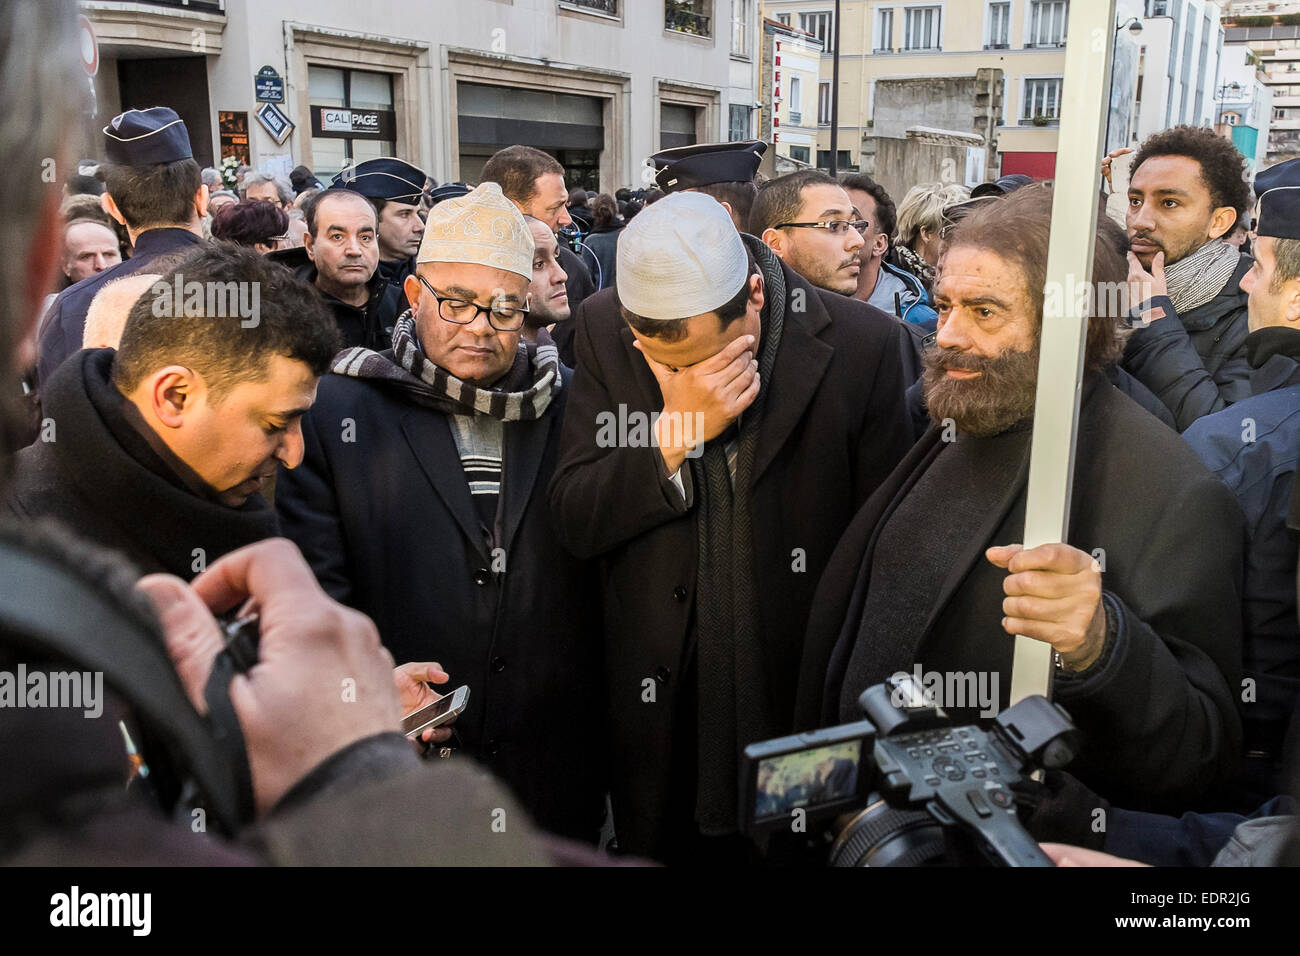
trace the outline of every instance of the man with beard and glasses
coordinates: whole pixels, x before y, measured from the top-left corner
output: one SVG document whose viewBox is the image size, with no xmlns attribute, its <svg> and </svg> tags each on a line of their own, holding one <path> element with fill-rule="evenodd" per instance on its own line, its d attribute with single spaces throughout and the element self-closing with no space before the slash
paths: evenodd
<svg viewBox="0 0 1300 956">
<path fill-rule="evenodd" d="M 989 675 L 997 681 L 1000 708 L 1008 705 L 1015 634 L 1046 642 L 1055 650 L 1054 692 L 1084 734 L 1084 749 L 1070 769 L 1096 792 L 1125 806 L 1181 811 L 1201 804 L 1234 767 L 1242 736 L 1233 698 L 1240 665 L 1243 519 L 1231 494 L 1176 435 L 1115 389 L 1102 372 L 1120 349 L 1115 322 L 1095 309 L 1089 323 L 1068 542 L 1023 549 L 1025 500 L 1051 217 L 1051 190 L 1033 185 L 971 211 L 952 231 L 936 293 L 939 320 L 936 348 L 927 352 L 924 383 L 933 426 L 853 520 L 826 569 L 813 604 L 800 680 L 796 725 L 806 729 L 860 718 L 858 694 L 899 671 Z M 1114 246 L 1098 236 L 1092 282 L 1123 282 L 1126 269 Z M 958 723 L 980 717 L 969 701 L 939 701 Z"/>
<path fill-rule="evenodd" d="M 750 213 L 749 232 L 760 238 L 791 268 L 815 286 L 847 296 L 855 294 L 861 269 L 858 253 L 865 243 L 863 232 L 870 225 L 860 218 L 844 188 L 830 176 L 817 170 L 803 170 L 768 181 L 759 190 Z"/>
<path fill-rule="evenodd" d="M 1129 259 L 1131 298 L 1138 324 L 1123 353 L 1122 366 L 1149 389 L 1172 411 L 1180 432 L 1201 417 L 1249 396 L 1251 367 L 1246 355 L 1247 295 L 1239 285 L 1254 261 L 1225 240 L 1237 221 L 1247 216 L 1250 190 L 1243 176 L 1243 159 L 1233 145 L 1212 129 L 1181 126 L 1154 134 L 1142 144 L 1133 160 L 1125 221 L 1131 248 Z"/>
</svg>

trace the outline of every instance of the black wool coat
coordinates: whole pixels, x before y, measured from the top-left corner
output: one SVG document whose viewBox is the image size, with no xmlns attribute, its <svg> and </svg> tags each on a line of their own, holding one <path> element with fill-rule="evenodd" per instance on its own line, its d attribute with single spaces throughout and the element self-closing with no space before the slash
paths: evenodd
<svg viewBox="0 0 1300 956">
<path fill-rule="evenodd" d="M 298 544 L 325 590 L 336 599 L 371 616 L 396 662 L 437 660 L 452 678 L 441 690 L 470 686 L 468 708 L 455 725 L 466 750 L 506 782 L 544 829 L 594 841 L 602 820 L 604 787 L 598 593 L 592 566 L 570 556 L 560 545 L 546 505 L 545 490 L 554 468 L 568 387 L 562 387 L 538 421 L 505 423 L 503 551 L 494 557 L 485 541 L 446 414 L 419 406 L 384 384 L 330 374 L 321 379 L 316 403 L 304 419 L 305 460 L 298 468 L 279 473 L 275 502 L 284 533 Z"/>
<path fill-rule="evenodd" d="M 599 447 L 598 416 L 662 411 L 661 391 L 619 312 L 613 288 L 589 298 L 574 318 L 578 365 L 565 422 L 562 455 L 549 492 L 558 534 L 574 554 L 602 559 L 606 674 L 613 742 L 612 792 L 615 827 L 623 850 L 662 859 L 674 745 L 694 747 L 694 723 L 674 728 L 679 706 L 694 690 L 683 686 L 682 673 L 693 657 L 697 553 L 696 509 L 687 505 L 666 475 L 656 447 Z M 777 712 L 784 723 L 791 717 L 803 632 L 817 579 L 850 518 L 906 452 L 912 438 L 905 408 L 898 322 L 864 303 L 815 288 L 781 263 L 787 290 L 784 329 L 761 422 L 751 494 L 754 536 L 753 561 L 762 645 L 776 650 Z M 791 299 L 805 303 L 803 312 L 791 307 Z"/>
<path fill-rule="evenodd" d="M 1085 551 L 1104 550 L 1103 593 L 1116 623 L 1116 645 L 1100 667 L 1055 681 L 1055 698 L 1069 711 L 1084 737 L 1083 750 L 1068 770 L 1117 806 L 1176 814 L 1207 802 L 1233 768 L 1242 740 L 1234 699 L 1240 688 L 1244 519 L 1230 491 L 1198 461 L 1181 438 L 1098 375 L 1087 382 L 1081 408 L 1068 543 Z M 1008 705 L 1014 639 L 1001 629 L 1004 572 L 986 560 L 985 548 L 1023 541 L 1028 455 L 1017 477 L 987 516 L 977 538 L 961 545 L 908 659 L 897 661 L 897 669 L 909 672 L 920 661 L 927 672 L 997 671 L 1002 709 Z M 819 585 L 805 643 L 795 724 L 801 730 L 838 723 L 842 682 L 858 633 L 875 539 L 889 516 L 943 446 L 941 430 L 932 428 L 858 514 L 844 536 Z"/>
</svg>

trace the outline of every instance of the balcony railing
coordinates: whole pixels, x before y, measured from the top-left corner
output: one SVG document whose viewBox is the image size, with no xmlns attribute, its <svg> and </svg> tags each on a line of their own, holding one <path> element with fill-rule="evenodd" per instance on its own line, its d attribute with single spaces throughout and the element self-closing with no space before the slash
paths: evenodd
<svg viewBox="0 0 1300 956">
<path fill-rule="evenodd" d="M 710 17 L 692 12 L 668 8 L 665 12 L 665 29 L 703 37 L 711 37 Z"/>
<path fill-rule="evenodd" d="M 592 10 L 613 16 L 618 16 L 618 0 L 560 0 L 560 5 Z"/>
</svg>

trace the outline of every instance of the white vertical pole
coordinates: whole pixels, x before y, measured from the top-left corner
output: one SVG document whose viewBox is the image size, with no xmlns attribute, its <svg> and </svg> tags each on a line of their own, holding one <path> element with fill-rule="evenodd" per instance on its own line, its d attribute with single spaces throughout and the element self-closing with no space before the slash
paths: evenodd
<svg viewBox="0 0 1300 956">
<path fill-rule="evenodd" d="M 1066 540 L 1088 315 L 1074 291 L 1091 280 L 1100 183 L 1099 164 L 1104 152 L 1103 130 L 1109 111 L 1109 92 L 1115 25 L 1115 0 L 1075 0 L 1070 4 L 1047 268 L 1047 284 L 1026 507 L 1025 548 Z M 1034 694 L 1051 695 L 1052 652 L 1049 644 L 1021 636 L 1016 636 L 1010 696 L 1011 704 Z"/>
</svg>

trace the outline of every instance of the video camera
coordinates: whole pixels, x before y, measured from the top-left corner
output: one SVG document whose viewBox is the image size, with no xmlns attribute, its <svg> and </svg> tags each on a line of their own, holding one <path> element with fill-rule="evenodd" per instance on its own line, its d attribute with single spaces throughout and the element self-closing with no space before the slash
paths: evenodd
<svg viewBox="0 0 1300 956">
<path fill-rule="evenodd" d="M 1066 711 L 1041 696 L 1030 696 L 999 714 L 988 731 L 976 725 L 953 727 L 945 712 L 928 699 L 911 675 L 899 674 L 864 691 L 858 699 L 866 720 L 753 744 L 745 749 L 741 769 L 741 828 L 773 859 L 791 859 L 824 852 L 828 842 L 831 866 L 993 865 L 1052 866 L 1016 815 L 1015 788 L 1024 785 L 1035 770 L 1061 768 L 1074 758 L 1078 735 Z M 846 813 L 854 815 L 832 840 L 832 825 Z"/>
</svg>

